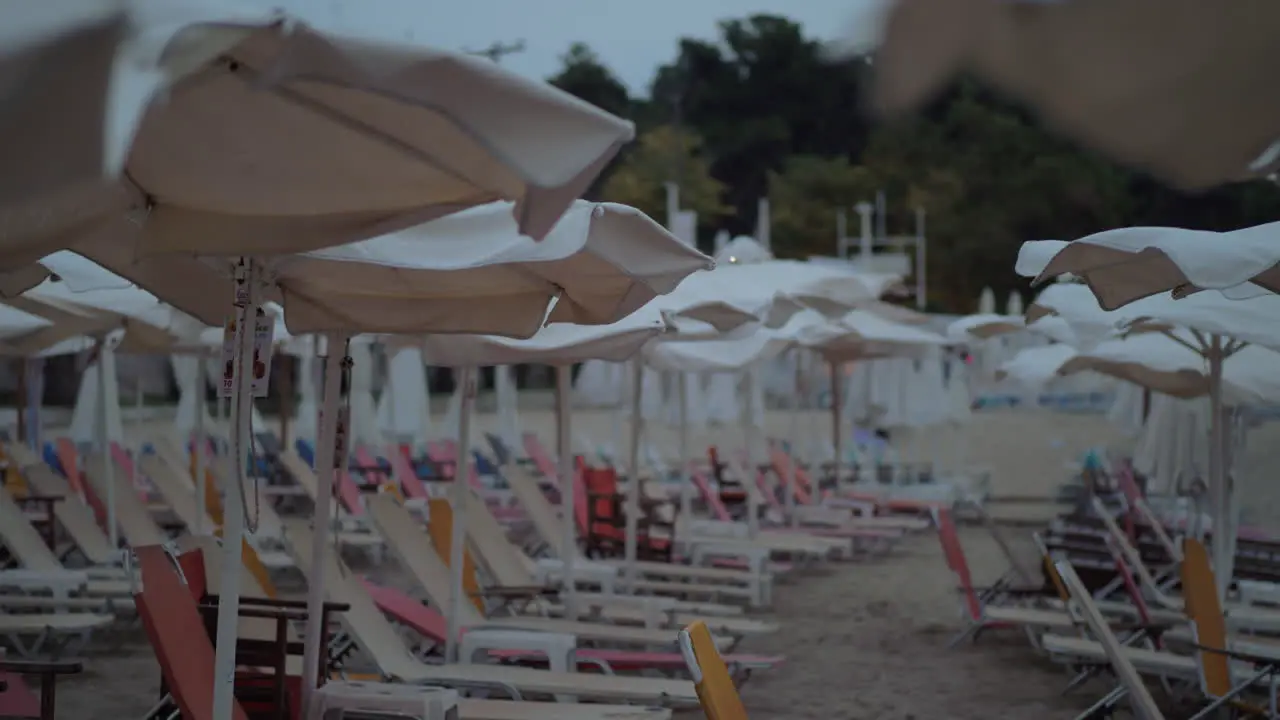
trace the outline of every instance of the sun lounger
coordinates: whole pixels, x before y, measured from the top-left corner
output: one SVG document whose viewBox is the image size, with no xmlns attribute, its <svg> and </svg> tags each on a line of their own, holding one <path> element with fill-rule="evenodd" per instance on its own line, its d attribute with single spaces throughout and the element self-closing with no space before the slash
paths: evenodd
<svg viewBox="0 0 1280 720">
<path fill-rule="evenodd" d="M 88 569 L 69 570 L 63 566 L 38 533 L 30 524 L 6 490 L 0 487 L 0 541 L 22 567 L 0 571 L 0 586 L 29 591 L 37 590 L 50 592 L 54 597 L 65 598 L 79 595 L 102 598 L 102 608 L 127 609 L 132 588 L 128 578 L 120 568 Z"/>
<path fill-rule="evenodd" d="M 356 578 L 341 563 L 331 551 L 326 551 L 326 593 L 331 600 L 349 605 L 351 609 L 342 616 L 343 624 L 362 649 L 374 660 L 384 678 L 398 682 L 424 683 L 505 692 L 518 698 L 525 693 L 576 696 L 607 701 L 640 702 L 665 705 L 689 705 L 697 702 L 692 683 L 686 681 L 576 673 L 559 673 L 535 669 L 477 664 L 455 665 L 428 665 L 412 655 Z M 305 553 L 312 545 L 311 531 L 305 522 L 291 520 L 286 523 L 287 536 L 296 553 L 301 548 Z"/>
<path fill-rule="evenodd" d="M 164 544 L 169 539 L 156 524 L 147 506 L 140 497 L 127 474 L 118 470 L 110 474 L 114 485 L 114 493 L 116 521 L 123 536 L 130 547 Z M 94 493 L 105 502 L 108 495 L 105 481 L 100 472 L 87 474 L 87 485 L 92 488 Z M 99 455 L 90 455 L 88 459 L 89 467 L 94 468 L 102 467 Z"/>
<path fill-rule="evenodd" d="M 449 607 L 450 571 L 447 564 L 448 549 L 434 547 L 421 524 L 390 496 L 377 496 L 370 499 L 371 516 L 391 549 L 403 567 L 437 607 Z M 466 627 L 502 627 L 573 635 L 585 641 L 652 648 L 670 647 L 674 642 L 674 635 L 667 631 L 644 628 L 543 617 L 516 616 L 508 617 L 481 617 L 479 612 L 470 602 L 461 605 Z"/>
<path fill-rule="evenodd" d="M 444 645 L 447 635 L 447 622 L 440 613 L 399 590 L 375 585 L 365 580 L 363 584 L 380 609 L 401 624 L 405 625 L 435 645 Z M 683 657 L 677 652 L 644 652 L 591 648 L 577 648 L 574 653 L 575 658 L 585 669 L 602 668 L 609 672 L 628 671 L 683 671 L 685 667 Z M 735 654 L 727 659 L 740 677 L 753 670 L 772 668 L 784 660 L 778 656 L 744 655 Z M 528 650 L 499 649 L 488 651 L 491 657 L 510 662 L 537 663 L 540 659 L 545 665 L 546 655 Z"/>
<path fill-rule="evenodd" d="M 1056 654 L 1076 659 L 1101 660 L 1109 663 L 1122 684 L 1102 697 L 1083 717 L 1092 717 L 1110 712 L 1127 698 L 1135 711 L 1148 720 L 1162 720 L 1162 715 L 1142 679 L 1142 674 L 1197 680 L 1209 703 L 1195 718 L 1210 717 L 1220 708 L 1225 707 L 1251 715 L 1272 716 L 1268 710 L 1242 702 L 1239 698 L 1246 690 L 1268 686 L 1267 680 L 1280 672 L 1276 658 L 1251 655 L 1228 648 L 1225 622 L 1217 601 L 1216 588 L 1203 546 L 1192 538 L 1183 545 L 1187 558 L 1183 564 L 1183 578 L 1199 643 L 1196 657 L 1122 645 L 1110 630 L 1088 591 L 1068 562 L 1059 562 L 1057 571 L 1082 617 L 1096 639 L 1046 637 L 1046 647 Z M 1273 696 L 1271 708 L 1277 704 Z"/>
<path fill-rule="evenodd" d="M 0 635 L 21 657 L 28 658 L 43 654 L 59 655 L 79 653 L 88 643 L 93 631 L 105 628 L 116 621 L 112 614 L 73 612 L 51 612 L 47 613 L 0 613 Z"/>
<path fill-rule="evenodd" d="M 1115 548 L 1120 552 L 1128 566 L 1137 577 L 1144 591 L 1161 607 L 1180 612 L 1185 610 L 1184 599 L 1167 593 L 1159 584 L 1146 565 L 1139 551 L 1135 548 L 1096 496 L 1092 500 L 1094 509 L 1100 518 Z M 1236 629 L 1246 629 L 1263 632 L 1280 632 L 1280 611 L 1245 605 L 1228 605 L 1225 609 L 1225 615 L 1228 625 Z"/>
<path fill-rule="evenodd" d="M 68 482 L 28 449 L 16 443 L 10 443 L 6 448 L 10 458 L 19 465 L 20 470 L 31 487 L 40 495 L 63 499 L 53 505 L 54 515 L 90 566 L 108 566 L 121 564 L 123 555 L 111 545 L 109 539 L 99 526 L 92 510 Z"/>
<path fill-rule="evenodd" d="M 634 564 L 641 575 L 653 574 L 661 578 L 673 578 L 683 581 L 645 579 L 626 580 L 627 589 L 637 593 L 680 594 L 746 600 L 757 606 L 769 605 L 772 581 L 771 576 L 718 568 L 695 567 L 662 563 L 638 561 Z M 562 524 L 557 512 L 543 494 L 537 483 L 523 468 L 512 466 L 505 471 L 509 486 L 523 506 L 539 537 L 552 551 L 556 557 L 563 558 L 566 552 L 578 553 L 577 547 L 563 548 Z M 613 568 L 616 573 L 619 563 L 575 558 L 575 562 L 581 565 L 585 577 L 589 567 Z M 697 612 L 696 607 L 685 607 L 681 609 Z"/>
<path fill-rule="evenodd" d="M 467 534 L 470 546 L 494 580 L 498 590 L 505 588 L 532 588 L 540 591 L 524 609 L 562 616 L 564 607 L 552 599 L 523 562 L 523 553 L 508 541 L 501 526 L 477 496 L 474 501 L 467 504 Z M 608 621 L 644 625 L 653 629 L 675 625 L 686 625 L 702 616 L 677 611 L 660 598 L 616 600 L 617 595 L 581 593 L 576 598 L 591 615 Z M 705 620 L 722 634 L 736 635 L 766 633 L 776 630 L 775 624 L 742 617 L 720 617 L 708 616 Z M 641 605 L 645 602 L 666 605 L 671 611 L 665 612 Z"/>
</svg>

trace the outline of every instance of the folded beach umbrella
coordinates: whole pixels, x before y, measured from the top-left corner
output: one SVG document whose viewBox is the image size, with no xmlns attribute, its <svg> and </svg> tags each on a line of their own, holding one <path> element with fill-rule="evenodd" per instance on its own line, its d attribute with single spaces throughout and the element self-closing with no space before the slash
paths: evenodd
<svg viewBox="0 0 1280 720">
<path fill-rule="evenodd" d="M 543 82 L 527 80 L 484 59 L 425 47 L 379 42 L 320 32 L 281 14 L 194 0 L 119 0 L 129 31 L 118 43 L 106 93 L 110 117 L 100 118 L 97 133 L 106 137 L 105 154 L 125 171 L 119 179 L 75 184 L 1 207 L 7 230 L 0 244 L 0 270 L 21 267 L 55 250 L 126 240 L 141 254 L 171 251 L 269 255 L 333 246 L 412 226 L 469 207 L 506 198 L 521 233 L 540 239 L 634 134 L 633 126 Z M 28 143 L 24 130 L 41 125 L 65 129 L 51 101 L 20 115 L 7 130 Z M 74 68 L 76 84 L 103 95 L 101 64 Z M 92 142 L 81 153 L 95 155 Z"/>
<path fill-rule="evenodd" d="M 1280 136 L 1280 100 L 1273 91 L 1272 69 L 1280 57 L 1274 38 L 1280 31 L 1280 6 L 1248 0 L 1224 0 L 1207 4 L 1198 0 L 898 0 L 891 5 L 875 61 L 877 107 L 891 114 L 920 106 L 956 76 L 966 72 L 1031 107 L 1054 126 L 1083 143 L 1186 189 L 1201 188 L 1271 171 L 1279 158 L 1269 150 Z"/>
<path fill-rule="evenodd" d="M 1228 232 L 1199 231 L 1168 227 L 1132 227 L 1103 231 L 1071 242 L 1053 241 L 1024 242 L 1015 268 L 1019 274 L 1035 278 L 1038 283 L 1067 272 L 1081 278 L 1095 294 L 1101 307 L 1110 310 L 1147 296 L 1168 292 L 1184 295 L 1204 289 L 1220 290 L 1230 297 L 1247 297 L 1265 292 L 1280 293 L 1280 221 Z"/>
</svg>

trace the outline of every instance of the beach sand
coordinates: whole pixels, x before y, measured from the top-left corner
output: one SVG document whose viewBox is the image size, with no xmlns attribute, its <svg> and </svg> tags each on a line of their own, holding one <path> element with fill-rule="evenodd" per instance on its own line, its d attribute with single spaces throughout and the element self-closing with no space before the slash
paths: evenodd
<svg viewBox="0 0 1280 720">
<path fill-rule="evenodd" d="M 902 718 L 1071 718 L 1108 690 L 1099 680 L 1064 697 L 1060 693 L 1070 675 L 1034 652 L 1020 631 L 992 631 L 975 643 L 947 651 L 949 638 L 963 627 L 955 577 L 947 570 L 935 534 L 925 531 L 898 545 L 887 556 L 833 564 L 786 579 L 776 590 L 776 606 L 770 616 L 783 626 L 778 633 L 745 639 L 742 651 L 787 655 L 785 666 L 753 676 L 742 691 L 748 712 L 756 718 Z M 1005 411 L 978 414 L 966 432 L 969 461 L 991 468 L 994 494 L 1047 497 L 1069 477 L 1068 463 L 1088 446 L 1123 442 L 1100 416 Z M 88 656 L 86 673 L 60 683 L 59 717 L 110 720 L 141 716 L 156 699 L 161 674 L 140 630 L 118 647 L 96 647 Z M 1006 562 L 985 529 L 963 526 L 962 539 L 978 586 L 992 581 L 1006 569 Z M 523 429 L 539 432 L 549 446 L 555 434 L 549 412 L 533 412 L 523 419 Z M 727 447 L 741 446 L 734 431 L 720 428 L 703 434 L 693 448 L 717 441 Z M 1027 529 L 1006 529 L 1018 553 L 1033 554 Z M 942 452 L 943 440 L 924 436 L 913 443 L 925 453 Z M 780 435 L 789 427 L 787 417 L 770 412 L 767 431 Z M 666 449 L 676 448 L 670 431 L 659 430 L 659 446 Z M 478 420 L 482 430 L 494 421 L 482 415 Z M 605 428 L 598 416 L 585 427 Z M 378 575 L 394 577 L 394 568 L 382 568 Z M 813 433 L 823 420 L 815 417 Z"/>
</svg>

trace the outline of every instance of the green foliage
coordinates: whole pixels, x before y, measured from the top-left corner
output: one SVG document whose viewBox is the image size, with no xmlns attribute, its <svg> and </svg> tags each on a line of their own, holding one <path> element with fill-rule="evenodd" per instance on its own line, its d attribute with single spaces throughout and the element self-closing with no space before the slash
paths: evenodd
<svg viewBox="0 0 1280 720">
<path fill-rule="evenodd" d="M 659 126 L 643 134 L 624 160 L 618 165 L 605 183 L 602 192 L 602 199 L 635 207 L 661 222 L 665 222 L 666 183 L 674 180 L 680 187 L 681 208 L 697 211 L 700 218 L 714 220 L 732 211 L 721 199 L 725 186 L 711 176 L 707 159 L 701 153 L 702 140 L 692 133 L 669 126 Z"/>
<path fill-rule="evenodd" d="M 665 208 L 663 183 L 679 178 L 683 207 L 698 210 L 705 238 L 723 227 L 736 235 L 754 231 L 757 198 L 766 195 L 772 200 L 774 252 L 794 257 L 835 252 L 836 210 L 844 208 L 854 235 L 859 219 L 852 206 L 883 190 L 889 200 L 889 234 L 912 233 L 916 207 L 926 209 L 931 305 L 958 312 L 972 310 L 980 288 L 990 286 L 1002 297 L 1025 283 L 1012 272 L 1018 246 L 1029 239 L 1071 239 L 1108 228 L 1155 224 L 1226 231 L 1280 218 L 1280 188 L 1269 182 L 1240 183 L 1197 195 L 1185 195 L 1084 150 L 1043 129 L 1031 114 L 970 81 L 960 81 L 913 118 L 875 126 L 860 108 L 869 65 L 861 60 L 833 63 L 824 58 L 821 46 L 792 21 L 769 14 L 721 22 L 718 41 L 684 39 L 673 62 L 658 68 L 647 98 L 633 98 L 586 45 L 575 44 L 564 57 L 565 67 L 551 82 L 584 99 L 636 122 L 643 134 L 620 158 L 596 195 L 633 205 L 661 219 Z"/>
</svg>

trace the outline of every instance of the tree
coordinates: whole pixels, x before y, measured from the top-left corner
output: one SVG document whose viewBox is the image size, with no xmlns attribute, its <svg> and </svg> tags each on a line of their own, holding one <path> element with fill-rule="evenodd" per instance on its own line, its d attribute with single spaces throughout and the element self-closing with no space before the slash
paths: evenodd
<svg viewBox="0 0 1280 720">
<path fill-rule="evenodd" d="M 604 66 L 591 48 L 584 43 L 574 43 L 561 58 L 562 66 L 560 72 L 548 79 L 551 84 L 579 98 L 620 117 L 631 117 L 633 110 L 633 102 L 625 85 L 620 82 L 610 69 Z"/>
<path fill-rule="evenodd" d="M 684 39 L 675 62 L 660 68 L 650 91 L 653 111 L 665 110 L 672 121 L 693 129 L 705 139 L 707 152 L 713 158 L 712 174 L 728 187 L 726 201 L 736 212 L 726 220 L 732 232 L 749 232 L 754 226 L 758 198 L 769 192 L 769 173 L 781 171 L 789 155 L 800 154 L 856 159 L 869 129 L 860 110 L 860 91 L 864 68 L 862 62 L 828 62 L 820 43 L 804 36 L 800 26 L 785 18 L 772 15 L 755 15 L 743 20 L 726 21 L 720 25 L 721 43 Z"/>
<path fill-rule="evenodd" d="M 719 218 L 732 210 L 720 200 L 725 186 L 711 176 L 707 158 L 701 154 L 702 140 L 695 134 L 669 126 L 661 126 L 644 133 L 614 170 L 602 188 L 603 199 L 636 207 L 661 222 L 665 222 L 665 184 L 670 181 L 676 181 L 680 188 L 681 208 L 697 211 L 701 219 Z"/>
</svg>

